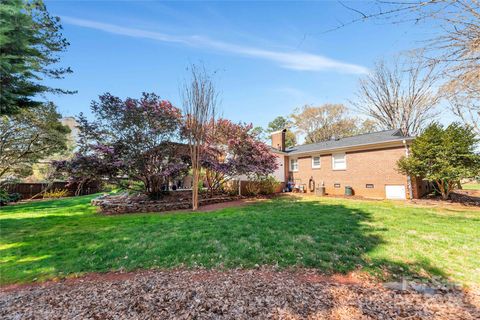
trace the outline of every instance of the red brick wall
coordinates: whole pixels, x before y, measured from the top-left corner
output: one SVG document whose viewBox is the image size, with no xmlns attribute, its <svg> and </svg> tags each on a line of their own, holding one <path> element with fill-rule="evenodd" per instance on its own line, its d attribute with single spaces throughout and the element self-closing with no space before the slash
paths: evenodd
<svg viewBox="0 0 480 320">
<path fill-rule="evenodd" d="M 286 150 L 285 149 L 285 134 L 286 136 L 285 130 L 281 130 L 283 131 L 278 131 L 272 134 L 271 137 L 271 146 L 276 149 L 282 151 Z"/>
<path fill-rule="evenodd" d="M 346 152 L 347 170 L 332 170 L 332 154 L 321 155 L 321 168 L 317 169 L 312 169 L 311 156 L 306 156 L 298 157 L 298 164 L 299 168 L 298 172 L 289 172 L 288 177 L 293 178 L 295 182 L 305 184 L 308 190 L 310 177 L 313 177 L 316 186 L 320 185 L 323 181 L 325 185 L 327 194 L 344 194 L 345 190 L 345 186 L 352 186 L 355 195 L 373 198 L 385 198 L 385 185 L 404 185 L 407 193 L 408 193 L 407 177 L 401 174 L 396 171 L 396 163 L 399 158 L 405 155 L 405 150 L 403 146 L 386 149 Z M 375 188 L 366 188 L 366 184 L 373 184 Z M 340 183 L 340 188 L 334 188 L 334 183 Z M 289 168 L 289 158 L 287 158 L 286 167 Z"/>
<path fill-rule="evenodd" d="M 412 188 L 413 198 L 420 198 L 425 195 L 431 192 L 433 190 L 432 189 L 429 183 L 418 178 L 412 178 Z"/>
</svg>

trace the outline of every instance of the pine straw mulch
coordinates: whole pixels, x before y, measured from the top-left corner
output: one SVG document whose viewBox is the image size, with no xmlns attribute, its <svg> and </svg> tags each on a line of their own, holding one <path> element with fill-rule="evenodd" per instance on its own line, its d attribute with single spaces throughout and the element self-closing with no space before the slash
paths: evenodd
<svg viewBox="0 0 480 320">
<path fill-rule="evenodd" d="M 401 291 L 391 290 L 373 282 L 349 277 L 327 277 L 310 270 L 284 271 L 274 271 L 270 269 L 220 271 L 190 270 L 149 271 L 132 273 L 113 273 L 101 275 L 95 274 L 79 278 L 41 284 L 3 288 L 0 298 L 0 318 L 5 319 L 280 319 L 480 319 L 480 307 L 476 296 L 471 293 L 451 290 L 439 291 L 435 294 L 422 294 L 411 290 Z"/>
</svg>

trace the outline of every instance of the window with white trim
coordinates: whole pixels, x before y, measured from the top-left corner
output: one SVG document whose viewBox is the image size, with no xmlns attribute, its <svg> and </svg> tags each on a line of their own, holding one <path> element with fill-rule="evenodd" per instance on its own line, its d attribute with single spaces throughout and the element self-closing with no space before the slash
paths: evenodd
<svg viewBox="0 0 480 320">
<path fill-rule="evenodd" d="M 319 168 L 321 167 L 321 163 L 320 156 L 312 156 L 312 168 Z"/>
<path fill-rule="evenodd" d="M 290 171 L 294 171 L 292 172 L 298 171 L 298 159 L 290 159 Z"/>
<path fill-rule="evenodd" d="M 332 154 L 332 169 L 335 170 L 345 170 L 347 167 L 346 158 L 346 154 L 344 153 L 338 153 L 336 154 Z"/>
</svg>

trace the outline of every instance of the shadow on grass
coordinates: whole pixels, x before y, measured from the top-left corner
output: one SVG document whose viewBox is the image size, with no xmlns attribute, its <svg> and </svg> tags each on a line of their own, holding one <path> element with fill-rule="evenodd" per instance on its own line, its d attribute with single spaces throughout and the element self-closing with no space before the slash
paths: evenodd
<svg viewBox="0 0 480 320">
<path fill-rule="evenodd" d="M 39 218 L 5 218 L 1 220 L 0 271 L 2 283 L 26 282 L 77 273 L 117 270 L 132 270 L 140 268 L 196 267 L 219 268 L 251 268 L 257 265 L 275 265 L 281 268 L 296 266 L 316 268 L 326 273 L 345 272 L 361 269 L 366 269 L 378 274 L 388 273 L 422 277 L 417 271 L 422 270 L 446 277 L 443 273 L 425 261 L 409 265 L 386 261 L 370 261 L 366 255 L 383 241 L 372 233 L 380 231 L 371 224 L 371 214 L 360 209 L 350 208 L 340 204 L 326 204 L 316 201 L 300 201 L 295 198 L 279 198 L 245 207 L 227 208 L 216 212 L 183 214 L 137 214 L 117 216 L 106 216 L 92 215 L 88 204 L 92 196 L 20 205 L 12 211 L 45 210 L 54 207 L 68 211 L 75 207 L 85 210 L 85 214 L 65 215 L 49 215 Z"/>
</svg>

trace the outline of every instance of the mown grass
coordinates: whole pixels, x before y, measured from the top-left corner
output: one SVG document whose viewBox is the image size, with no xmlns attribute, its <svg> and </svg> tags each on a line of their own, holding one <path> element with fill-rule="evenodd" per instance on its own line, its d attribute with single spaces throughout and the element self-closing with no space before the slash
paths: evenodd
<svg viewBox="0 0 480 320">
<path fill-rule="evenodd" d="M 300 266 L 317 268 L 328 273 L 362 270 L 377 274 L 387 274 L 427 277 L 435 274 L 467 285 L 478 285 L 480 281 L 478 262 L 480 258 L 480 211 L 454 210 L 407 206 L 401 202 L 364 201 L 324 198 L 279 198 L 243 207 L 229 208 L 207 213 L 153 214 L 137 214 L 117 216 L 99 216 L 89 202 L 93 196 L 80 197 L 15 205 L 0 208 L 0 280 L 2 284 L 28 282 L 89 272 L 103 272 L 113 270 L 132 270 L 142 268 L 198 267 L 217 268 L 253 267 L 257 265 Z"/>
<path fill-rule="evenodd" d="M 466 190 L 480 190 L 480 183 L 470 183 L 462 185 L 462 188 Z"/>
</svg>

